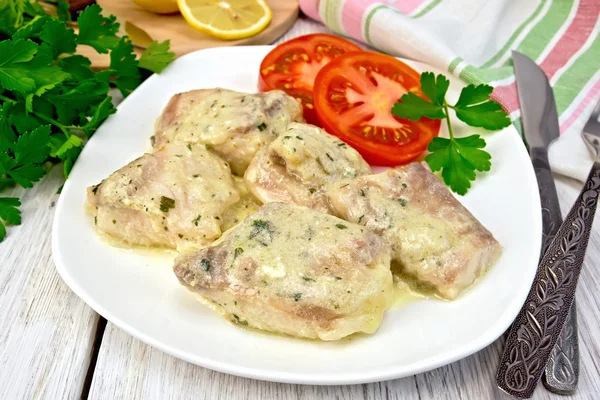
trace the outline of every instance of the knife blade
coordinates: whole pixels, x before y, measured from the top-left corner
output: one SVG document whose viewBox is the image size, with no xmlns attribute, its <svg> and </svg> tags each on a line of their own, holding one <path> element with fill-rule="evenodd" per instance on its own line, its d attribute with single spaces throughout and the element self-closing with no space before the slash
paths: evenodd
<svg viewBox="0 0 600 400">
<path fill-rule="evenodd" d="M 540 262 L 562 223 L 562 218 L 554 181 L 548 159 L 548 147 L 559 135 L 559 125 L 554 96 L 545 73 L 532 60 L 520 53 L 513 51 L 513 56 L 524 134 L 529 145 L 530 155 L 538 183 L 540 193 L 543 221 L 543 241 Z M 508 341 L 498 371 L 497 384 L 502 390 L 517 397 L 526 398 L 531 396 L 544 367 L 546 374 L 545 384 L 552 390 L 562 394 L 572 393 L 577 387 L 579 359 L 577 341 L 577 332 L 575 306 L 572 306 L 572 312 L 560 334 L 559 345 L 552 349 L 549 362 L 537 366 L 535 372 L 524 363 L 516 367 L 518 348 L 523 338 Z M 545 272 L 539 267 L 534 283 L 539 281 Z M 525 308 L 529 303 L 531 293 L 519 316 L 529 313 Z M 517 328 L 515 323 L 511 329 L 513 339 L 518 335 L 513 331 Z M 560 370 L 566 365 L 570 373 L 565 374 Z M 532 358 L 539 360 L 534 356 L 536 346 L 532 346 Z M 518 382 L 517 375 L 526 381 Z M 567 351 L 567 347 L 576 351 Z M 568 358 L 565 363 L 563 356 Z"/>
</svg>

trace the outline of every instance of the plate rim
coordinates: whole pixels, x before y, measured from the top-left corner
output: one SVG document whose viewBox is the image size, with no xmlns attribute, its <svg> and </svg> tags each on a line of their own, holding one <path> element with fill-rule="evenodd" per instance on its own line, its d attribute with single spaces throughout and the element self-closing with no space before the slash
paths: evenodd
<svg viewBox="0 0 600 400">
<path fill-rule="evenodd" d="M 252 368 L 216 360 L 198 355 L 192 355 L 154 338 L 117 317 L 110 311 L 94 300 L 71 276 L 66 267 L 59 246 L 60 217 L 63 212 L 64 197 L 60 196 L 57 202 L 52 229 L 52 256 L 56 269 L 63 280 L 76 295 L 101 316 L 123 330 L 128 334 L 153 347 L 170 355 L 196 365 L 216 371 L 246 378 L 282 383 L 317 385 L 336 385 L 361 384 L 395 379 L 421 373 L 444 366 L 474 354 L 490 344 L 506 331 L 518 314 L 527 297 L 537 269 L 537 258 L 535 259 L 536 269 L 532 267 L 529 276 L 522 276 L 526 280 L 528 289 L 519 294 L 521 306 L 513 311 L 507 310 L 474 341 L 438 355 L 420 360 L 414 363 L 382 369 L 367 373 L 361 372 L 309 373 L 271 371 L 267 369 Z M 195 57 L 200 53 L 250 51 L 273 49 L 274 45 L 260 45 L 262 46 L 226 47 L 218 47 L 198 50 L 178 58 L 173 63 Z M 539 190 L 532 190 L 533 197 L 529 200 L 541 210 L 534 217 L 534 231 L 540 231 L 539 239 L 535 240 L 536 254 L 541 250 L 542 215 Z M 532 163 L 522 177 L 537 189 L 537 183 Z M 137 89 L 118 105 L 117 109 L 134 100 L 139 92 Z M 519 139 L 521 138 L 517 130 L 512 124 L 504 130 Z M 160 75 L 154 74 L 141 84 L 138 89 L 158 79 Z M 519 158 L 524 156 L 529 159 L 525 146 L 517 146 Z M 62 191 L 66 192 L 72 181 L 67 178 Z M 426 65 L 417 61 L 400 58 L 399 60 Z M 451 79 L 456 82 L 463 82 L 452 75 Z"/>
</svg>

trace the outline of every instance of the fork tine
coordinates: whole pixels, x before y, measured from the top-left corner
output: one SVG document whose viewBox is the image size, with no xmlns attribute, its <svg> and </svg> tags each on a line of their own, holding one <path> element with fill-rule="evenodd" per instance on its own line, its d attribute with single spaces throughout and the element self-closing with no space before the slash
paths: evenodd
<svg viewBox="0 0 600 400">
<path fill-rule="evenodd" d="M 600 136 L 600 122 L 598 121 L 600 116 L 600 100 L 599 100 L 584 127 L 584 132 L 595 135 L 596 136 Z"/>
</svg>

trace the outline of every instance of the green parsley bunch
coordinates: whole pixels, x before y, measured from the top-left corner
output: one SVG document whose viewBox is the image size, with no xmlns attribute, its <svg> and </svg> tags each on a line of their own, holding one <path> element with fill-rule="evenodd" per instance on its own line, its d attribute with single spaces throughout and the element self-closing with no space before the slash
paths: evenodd
<svg viewBox="0 0 600 400">
<path fill-rule="evenodd" d="M 441 171 L 445 183 L 455 192 L 463 196 L 467 191 L 476 177 L 476 171 L 489 171 L 491 167 L 491 155 L 482 149 L 486 146 L 486 141 L 477 134 L 461 138 L 455 138 L 450 119 L 450 109 L 454 110 L 457 117 L 468 125 L 489 130 L 498 130 L 509 126 L 511 122 L 508 115 L 499 104 L 489 98 L 494 88 L 488 85 L 469 85 L 463 88 L 457 102 L 453 105 L 449 104 L 445 98 L 450 82 L 444 75 L 440 74 L 436 77 L 433 72 L 424 72 L 421 76 L 421 88 L 428 100 L 424 99 L 413 93 L 404 94 L 399 103 L 395 103 L 391 112 L 398 117 L 418 120 L 423 117 L 446 120 L 449 133 L 449 138 L 434 137 L 428 148 L 429 153 L 425 158 L 432 171 Z"/>
<path fill-rule="evenodd" d="M 51 166 L 62 162 L 64 175 L 67 177 L 84 145 L 107 117 L 115 111 L 108 89 L 115 86 L 126 98 L 151 72 L 160 73 L 174 58 L 174 53 L 169 52 L 169 41 L 152 43 L 137 60 L 130 38 L 117 36 L 119 26 L 114 16 L 104 16 L 99 5 L 88 6 L 78 17 L 78 33 L 71 27 L 68 2 L 60 0 L 56 2 L 57 17 L 48 14 L 40 4 L 27 0 L 0 0 L 0 190 L 19 185 L 24 188 L 30 188 L 43 177 Z M 17 225 L 21 223 L 20 202 L 17 198 L 0 197 L 0 242 L 6 237 L 6 225 Z M 77 46 L 90 46 L 99 53 L 110 54 L 110 66 L 106 71 L 92 71 L 90 59 L 76 53 Z"/>
</svg>

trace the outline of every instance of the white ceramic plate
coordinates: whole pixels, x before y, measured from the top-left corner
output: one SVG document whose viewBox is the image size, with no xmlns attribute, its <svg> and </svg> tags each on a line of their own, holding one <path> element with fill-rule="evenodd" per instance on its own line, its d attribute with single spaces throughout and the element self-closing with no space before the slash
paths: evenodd
<svg viewBox="0 0 600 400">
<path fill-rule="evenodd" d="M 53 257 L 60 275 L 76 294 L 105 318 L 142 341 L 174 356 L 207 368 L 246 377 L 281 382 L 315 384 L 351 384 L 393 379 L 429 370 L 465 357 L 485 347 L 504 332 L 517 314 L 526 297 L 534 276 L 541 245 L 541 212 L 536 180 L 526 151 L 516 130 L 512 127 L 486 136 L 493 163 L 491 172 L 479 176 L 467 196 L 459 199 L 495 236 L 504 247 L 503 256 L 480 283 L 455 302 L 423 300 L 389 311 L 376 334 L 358 336 L 338 342 L 319 342 L 251 332 L 236 327 L 198 302 L 195 297 L 180 285 L 171 270 L 172 257 L 111 247 L 96 235 L 91 219 L 84 213 L 85 190 L 150 149 L 149 138 L 152 134 L 154 122 L 171 96 L 190 89 L 220 87 L 249 92 L 256 92 L 259 64 L 271 46 L 218 48 L 199 51 L 180 58 L 161 74 L 152 76 L 118 107 L 118 112 L 106 121 L 83 150 L 65 185 L 57 207 L 53 229 Z M 456 97 L 463 84 L 453 78 L 450 97 Z M 420 64 L 407 62 L 422 71 L 425 67 Z M 458 135 L 468 133 L 458 127 Z"/>
</svg>

